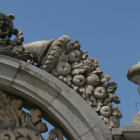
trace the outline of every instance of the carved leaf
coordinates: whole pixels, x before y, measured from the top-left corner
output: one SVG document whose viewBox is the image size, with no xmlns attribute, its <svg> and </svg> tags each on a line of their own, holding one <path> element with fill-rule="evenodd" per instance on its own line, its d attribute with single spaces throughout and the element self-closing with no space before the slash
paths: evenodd
<svg viewBox="0 0 140 140">
<path fill-rule="evenodd" d="M 31 116 L 27 113 L 22 110 L 22 106 L 23 104 L 22 100 L 18 99 L 12 99 L 11 96 L 8 95 L 2 91 L 0 91 L 0 130 L 5 129 L 10 129 L 10 130 L 22 127 L 27 127 L 32 129 L 39 133 L 46 132 L 48 130 L 46 124 L 41 122 L 41 111 L 37 109 L 35 110 L 31 110 Z"/>
<path fill-rule="evenodd" d="M 41 115 L 41 111 L 37 109 L 35 110 L 32 109 L 30 110 L 32 122 L 35 124 L 41 121 L 41 117 L 40 119 Z"/>
</svg>

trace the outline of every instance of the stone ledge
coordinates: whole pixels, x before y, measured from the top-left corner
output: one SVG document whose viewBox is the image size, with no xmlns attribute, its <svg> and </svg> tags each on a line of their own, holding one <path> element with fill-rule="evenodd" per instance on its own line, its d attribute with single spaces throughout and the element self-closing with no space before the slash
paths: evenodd
<svg viewBox="0 0 140 140">
<path fill-rule="evenodd" d="M 140 125 L 137 125 L 134 124 L 130 125 L 124 125 L 123 124 L 122 129 L 118 128 L 113 128 L 112 131 L 112 135 L 114 139 L 115 140 L 131 140 L 129 139 L 134 140 L 140 140 Z"/>
</svg>

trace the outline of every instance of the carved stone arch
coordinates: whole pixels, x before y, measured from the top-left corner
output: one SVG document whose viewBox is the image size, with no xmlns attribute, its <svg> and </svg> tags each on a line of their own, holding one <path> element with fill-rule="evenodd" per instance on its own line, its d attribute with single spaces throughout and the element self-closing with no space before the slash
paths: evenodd
<svg viewBox="0 0 140 140">
<path fill-rule="evenodd" d="M 24 107 L 28 109 L 35 108 L 39 108 L 42 112 L 42 117 L 57 128 L 61 129 L 65 137 L 70 140 L 112 140 L 111 132 L 100 118 L 98 114 L 72 89 L 55 77 L 47 72 L 36 67 L 32 65 L 17 59 L 2 55 L 0 55 L 0 89 L 5 91 L 22 99 L 24 104 Z"/>
</svg>

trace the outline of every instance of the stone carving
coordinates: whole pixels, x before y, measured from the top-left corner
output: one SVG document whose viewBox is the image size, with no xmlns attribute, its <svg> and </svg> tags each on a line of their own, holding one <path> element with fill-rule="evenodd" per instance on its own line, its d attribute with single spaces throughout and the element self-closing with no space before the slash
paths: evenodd
<svg viewBox="0 0 140 140">
<path fill-rule="evenodd" d="M 120 103 L 120 99 L 119 99 L 118 95 L 117 95 L 114 93 L 108 93 L 108 97 L 105 99 L 103 104 L 105 105 L 110 102 L 112 101 L 118 104 Z"/>
<path fill-rule="evenodd" d="M 140 94 L 140 61 L 139 63 L 135 65 L 130 68 L 129 69 L 127 73 L 127 78 L 134 83 L 139 85 L 138 90 L 139 96 Z"/>
<path fill-rule="evenodd" d="M 111 111 L 112 112 L 110 107 L 108 106 L 104 106 L 102 107 L 101 107 L 100 111 L 100 115 L 104 117 L 109 117 L 111 115 Z"/>
<path fill-rule="evenodd" d="M 63 140 L 63 136 L 61 131 L 58 129 L 52 129 L 49 133 L 49 138 L 46 140 L 55 140 L 55 138 L 58 138 L 58 140 Z"/>
<path fill-rule="evenodd" d="M 21 109 L 23 104 L 22 100 L 12 97 L 2 91 L 0 91 L 0 139 L 3 140 L 43 140 L 43 138 L 41 135 L 42 132 L 46 132 L 48 129 L 45 123 L 42 123 L 41 116 L 41 111 L 37 109 L 34 110 L 32 109 L 31 108 L 30 115 Z M 60 138 L 58 139 L 63 140 L 63 136 L 60 130 L 58 129 L 54 129 L 50 131 L 50 135 L 48 139 L 49 140 L 53 140 L 56 138 Z M 54 134 L 55 136 L 51 135 Z"/>
<path fill-rule="evenodd" d="M 52 40 L 48 41 L 40 41 L 27 44 L 22 44 L 23 38 L 22 32 L 17 30 L 18 29 L 13 29 L 13 24 L 12 20 L 15 17 L 12 15 L 7 16 L 3 14 L 0 14 L 0 37 L 2 38 L 0 41 L 1 46 L 0 47 L 0 53 L 3 54 L 12 56 L 30 63 L 36 62 L 38 67 L 40 67 L 58 78 L 69 86 L 73 89 L 87 101 L 90 105 L 100 116 L 104 120 L 106 124 L 108 119 L 108 124 L 109 129 L 120 126 L 118 124 L 119 119 L 123 116 L 117 117 L 116 123 L 112 117 L 116 117 L 116 113 L 114 114 L 112 109 L 113 107 L 112 102 L 120 103 L 120 99 L 114 92 L 116 91 L 117 85 L 115 82 L 109 82 L 111 76 L 103 74 L 103 70 L 98 64 L 98 60 L 91 58 L 87 59 L 88 55 L 88 51 L 83 51 L 80 49 L 80 45 L 78 40 L 76 40 L 73 43 L 67 35 L 60 37 L 57 41 Z M 17 36 L 14 41 L 10 41 L 9 37 L 13 34 Z M 8 31 L 6 27 L 10 27 Z M 1 44 L 5 41 L 5 45 Z M 113 126 L 111 122 L 115 123 Z M 104 112 L 107 111 L 107 113 Z M 8 20 L 8 25 L 7 23 Z"/>
<path fill-rule="evenodd" d="M 96 98 L 99 99 L 103 99 L 107 96 L 107 92 L 105 88 L 103 87 L 97 87 L 94 91 L 94 93 L 93 93 Z"/>
<path fill-rule="evenodd" d="M 114 92 L 116 91 L 117 85 L 115 82 L 109 82 L 109 81 L 111 77 L 108 75 L 103 74 L 103 70 L 101 68 L 98 64 L 98 61 L 95 59 L 89 58 L 91 59 L 86 59 L 88 55 L 88 53 L 80 50 L 80 47 L 74 48 L 67 50 L 67 48 L 71 48 L 71 44 L 75 44 L 76 41 L 72 42 L 68 39 L 66 39 L 70 41 L 64 48 L 63 52 L 60 55 L 58 60 L 55 65 L 51 71 L 52 74 L 57 77 L 68 85 L 72 88 L 83 97 L 86 101 L 86 102 L 90 104 L 100 116 L 108 126 L 109 130 L 110 129 L 114 127 L 119 127 L 121 115 L 119 117 L 115 114 L 118 113 L 119 115 L 119 112 L 113 113 L 113 108 L 112 102 L 119 103 L 120 103 L 120 99 L 119 98 Z M 62 65 L 58 68 L 59 64 L 60 65 L 60 61 L 63 65 Z M 78 41 L 76 46 L 81 46 L 79 45 L 78 45 Z M 67 36 L 63 36 L 64 39 Z M 67 75 L 65 74 L 67 71 Z M 68 69 L 69 66 L 69 71 Z"/>
<path fill-rule="evenodd" d="M 100 116 L 101 118 L 105 123 L 105 125 L 106 123 L 109 129 L 115 128 L 118 128 L 120 124 L 120 118 L 122 118 L 122 114 L 120 110 L 119 111 L 118 106 L 115 106 L 108 104 L 108 106 L 103 106 L 100 111 L 100 114 L 103 116 Z"/>
<path fill-rule="evenodd" d="M 33 55 L 30 53 L 24 50 L 23 45 L 22 47 L 22 43 L 24 40 L 22 33 L 22 31 L 18 30 L 13 28 L 13 21 L 11 21 L 15 18 L 14 15 L 11 15 L 7 16 L 1 13 L 0 14 L 0 39 L 1 37 L 0 42 L 0 54 L 3 54 L 8 55 L 13 57 L 18 58 L 25 61 L 27 60 L 31 60 L 31 63 L 33 59 Z M 11 41 L 10 38 L 13 35 L 11 34 L 16 35 L 16 38 L 15 39 Z"/>
</svg>

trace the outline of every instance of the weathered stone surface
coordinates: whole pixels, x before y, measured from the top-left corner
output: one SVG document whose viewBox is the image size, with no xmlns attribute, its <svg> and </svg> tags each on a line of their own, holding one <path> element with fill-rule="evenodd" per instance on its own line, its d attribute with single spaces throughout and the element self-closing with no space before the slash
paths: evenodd
<svg viewBox="0 0 140 140">
<path fill-rule="evenodd" d="M 42 123 L 41 115 L 41 111 L 38 109 L 31 109 L 30 111 L 30 115 L 21 109 L 23 105 L 23 101 L 5 93 L 1 90 L 0 91 L 0 133 L 0 139 L 3 140 L 5 139 L 10 140 L 17 140 L 21 139 L 28 140 L 43 140 L 43 138 L 41 135 L 42 132 L 46 132 L 48 129 L 46 124 L 44 123 Z M 57 129 L 53 129 L 49 132 L 49 136 L 47 140 L 55 140 L 55 138 L 58 138 L 58 140 L 63 140 L 63 136 L 61 130 Z"/>
<path fill-rule="evenodd" d="M 122 131 L 140 131 L 140 125 L 136 125 L 132 124 L 134 125 L 122 125 Z"/>
<path fill-rule="evenodd" d="M 84 116 L 85 116 L 84 118 L 89 125 L 90 123 L 90 129 L 95 128 L 93 127 L 98 126 L 100 129 L 100 131 L 104 131 L 103 130 L 108 128 L 104 125 L 102 125 L 101 119 L 100 119 L 95 111 L 93 113 L 92 108 L 88 109 L 88 105 L 85 101 L 84 103 L 82 98 L 78 98 L 79 95 L 71 89 L 69 92 L 64 92 L 62 91 L 61 93 L 64 97 L 69 99 L 69 101 L 73 104 L 75 108 L 77 108 L 80 113 Z M 80 101 L 81 102 L 83 102 L 83 106 L 81 107 Z M 76 96 L 75 97 L 75 98 L 72 97 Z M 90 117 L 93 116 L 95 117 Z M 94 119 L 95 118 L 97 119 Z"/>
<path fill-rule="evenodd" d="M 138 122 L 137 124 L 136 115 L 132 115 L 136 117 L 131 118 L 134 120 L 132 120 L 132 124 L 130 125 L 122 125 L 122 128 L 121 129 L 117 128 L 113 128 L 112 131 L 112 135 L 114 139 L 115 140 L 139 140 L 140 138 L 140 126 Z M 137 116 L 139 117 L 138 114 Z M 133 123 L 134 122 L 136 123 Z"/>
<path fill-rule="evenodd" d="M 22 32 L 18 30 L 13 28 L 13 22 L 12 19 L 16 18 L 12 15 L 7 16 L 1 13 L 0 14 L 0 54 L 11 56 L 27 62 L 26 65 L 31 64 L 37 63 L 36 65 L 42 69 L 50 73 L 65 83 L 83 97 L 89 105 L 95 110 L 108 126 L 109 129 L 112 129 L 114 127 L 119 127 L 119 119 L 122 117 L 115 116 L 111 113 L 112 111 L 113 105 L 109 106 L 111 111 L 108 116 L 103 116 L 100 110 L 102 106 L 112 103 L 110 102 L 120 103 L 120 100 L 116 94 L 114 93 L 117 87 L 117 84 L 113 82 L 109 82 L 110 76 L 103 74 L 103 70 L 101 68 L 98 64 L 98 60 L 91 58 L 87 59 L 88 53 L 80 49 L 80 45 L 78 39 L 71 43 L 71 39 L 65 35 L 61 37 L 57 40 L 43 41 L 34 42 L 26 44 L 22 44 L 23 38 Z M 49 85 L 44 88 L 44 82 L 38 80 L 38 82 L 41 82 L 43 92 L 39 90 L 37 80 L 33 81 L 31 77 L 27 83 L 28 75 L 28 71 L 27 74 L 23 79 L 21 69 L 17 74 L 14 83 L 18 84 L 12 86 L 14 87 L 19 86 L 18 83 L 22 84 L 22 88 L 23 86 L 27 86 L 28 82 L 34 84 L 29 88 L 32 92 L 36 90 L 45 96 L 43 97 L 48 99 L 50 101 L 56 97 L 57 93 L 52 97 L 46 96 L 44 91 L 51 85 L 58 91 L 60 90 L 56 85 L 48 81 Z M 106 120 L 116 117 L 117 123 L 113 125 Z M 15 39 L 11 41 L 10 39 L 11 35 L 16 35 Z M 28 70 L 27 66 L 25 66 L 25 69 Z M 49 92 L 53 91 L 55 93 L 52 88 Z M 3 79 L 7 78 L 5 76 Z M 10 73 L 13 75 L 15 74 Z"/>
<path fill-rule="evenodd" d="M 57 78 L 50 74 L 36 67 L 22 61 L 6 56 L 0 55 L 0 59 L 1 57 L 6 60 L 0 63 L 0 66 L 7 65 L 7 67 L 5 67 L 5 72 L 9 72 L 8 70 L 12 68 L 9 63 L 15 62 L 19 65 L 16 69 L 16 73 L 11 84 L 7 84 L 0 81 L 0 87 L 0 88 L 4 90 L 8 90 L 11 94 L 21 98 L 23 101 L 23 106 L 29 109 L 37 107 L 41 109 L 42 115 L 43 118 L 55 126 L 61 129 L 66 138 L 71 139 L 76 139 L 80 138 L 82 134 L 90 132 L 94 127 L 98 128 L 95 133 L 92 133 L 91 138 L 95 137 L 100 140 L 97 135 L 98 135 L 98 133 L 104 137 L 102 133 L 106 130 L 106 136 L 111 134 L 110 133 L 107 127 L 101 120 L 95 111 L 85 102 L 83 102 L 83 99 L 75 92 L 72 89 L 62 82 Z M 62 107 L 60 108 L 54 104 L 56 102 L 62 105 Z M 68 114 L 72 114 L 73 120 L 69 118 Z M 8 82 L 10 78 L 8 76 L 7 80 Z M 0 76 L 0 80 L 2 79 L 1 74 Z M 78 120 L 75 123 L 74 119 Z M 80 130 L 84 128 L 86 130 Z M 8 73 L 5 75 L 9 76 Z M 52 89 L 52 92 L 49 90 Z M 36 87 L 38 87 L 37 91 Z M 72 108 L 69 107 L 72 106 Z M 74 126 L 71 125 L 74 124 Z M 36 81 L 41 81 L 39 82 Z M 62 113 L 63 110 L 63 115 Z M 79 127 L 80 124 L 80 129 Z"/>
<path fill-rule="evenodd" d="M 112 135 L 122 135 L 122 129 L 118 128 L 113 128 L 112 131 Z"/>
<path fill-rule="evenodd" d="M 14 139 L 17 140 L 17 136 L 19 138 L 23 137 L 22 138 L 29 136 L 32 139 L 36 139 L 37 135 L 40 140 L 43 140 L 42 136 L 39 134 L 47 131 L 47 127 L 46 124 L 42 123 L 40 110 L 37 109 L 33 110 L 32 108 L 30 116 L 28 113 L 26 113 L 21 109 L 23 104 L 22 100 L 13 98 L 13 97 L 2 91 L 0 91 L 0 127 L 1 133 L 0 135 L 1 139 L 6 139 L 4 138 L 8 135 Z M 8 139 L 10 139 L 9 137 Z"/>
<path fill-rule="evenodd" d="M 81 140 L 95 140 L 97 139 L 93 136 L 91 139 L 90 135 L 92 135 L 92 132 L 91 131 L 87 133 L 81 137 L 80 136 Z M 78 138 L 78 140 L 79 140 L 79 139 Z"/>
<path fill-rule="evenodd" d="M 64 117 L 65 119 L 66 117 L 67 122 L 70 122 L 71 126 L 74 130 L 77 130 L 78 135 L 81 136 L 86 133 L 90 131 L 89 130 L 92 128 L 90 126 L 78 111 L 79 110 L 76 110 L 74 106 L 69 102 L 65 99 L 64 98 L 64 97 L 60 95 L 61 96 L 59 96 L 50 104 L 52 105 L 47 108 L 50 109 L 53 107 L 55 110 L 59 110 L 60 115 Z"/>
<path fill-rule="evenodd" d="M 140 118 L 139 114 L 137 115 L 132 115 L 132 124 L 136 124 L 140 125 Z"/>
</svg>

